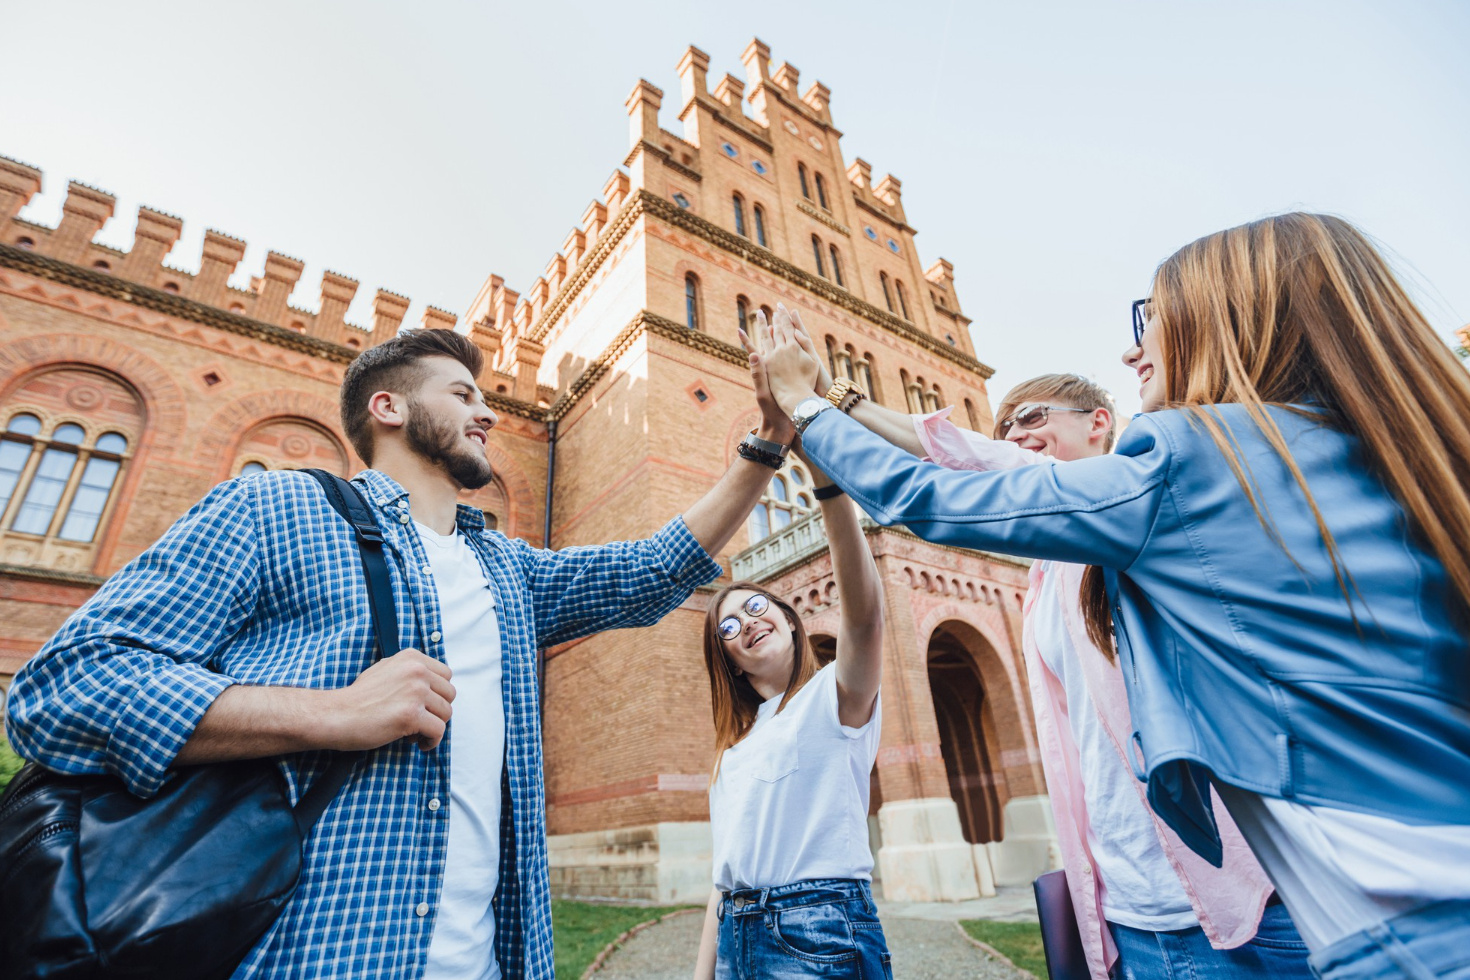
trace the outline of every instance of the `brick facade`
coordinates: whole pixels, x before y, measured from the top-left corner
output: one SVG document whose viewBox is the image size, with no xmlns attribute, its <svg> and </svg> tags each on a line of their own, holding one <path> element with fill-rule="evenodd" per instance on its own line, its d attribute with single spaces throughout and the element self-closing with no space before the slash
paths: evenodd
<svg viewBox="0 0 1470 980">
<path fill-rule="evenodd" d="M 543 544 L 548 467 L 554 465 L 549 542 L 558 547 L 646 535 L 708 489 L 733 460 L 735 443 L 757 418 L 736 318 L 782 301 L 799 309 L 836 370 L 870 385 L 881 404 L 915 411 L 952 403 L 959 425 L 987 428 L 989 368 L 977 360 L 947 261 L 921 266 L 895 177 L 873 181 L 866 161 L 845 162 L 824 85 L 798 93 L 796 68 L 770 66 L 769 50 L 757 40 L 745 50 L 746 81 L 727 75 L 710 91 L 707 55 L 691 47 L 680 62 L 682 135 L 659 126 L 660 90 L 640 81 L 628 99 L 632 149 L 539 277 L 520 294 L 492 274 L 462 317 L 429 307 L 422 326 L 465 331 L 488 355 L 480 383 L 500 419 L 489 451 L 498 481 L 470 498 L 507 533 Z M 337 422 L 336 391 L 347 362 L 400 329 L 409 300 L 379 288 L 368 327 L 342 319 L 359 283 L 336 272 L 325 275 L 315 313 L 291 304 L 303 263 L 272 251 L 246 291 L 226 284 L 244 255 L 244 242 L 210 230 L 196 275 L 163 266 L 182 221 L 143 207 L 129 254 L 91 241 L 113 212 L 112 195 L 73 181 L 57 229 L 15 217 L 42 184 L 39 170 L 0 157 L 0 428 L 23 414 L 39 420 L 38 434 L 8 437 L 10 460 L 25 458 L 0 524 L 0 676 L 11 674 L 103 579 L 141 551 L 214 484 L 256 467 L 319 466 L 347 474 L 361 467 Z M 707 594 L 697 594 L 655 628 L 604 634 L 546 652 L 547 811 L 560 890 L 656 898 L 685 897 L 660 868 L 659 845 L 673 825 L 703 826 L 712 737 L 699 636 Z M 1018 650 L 1024 566 L 1011 559 L 931 546 L 901 530 L 869 531 L 888 592 L 883 746 L 875 776 L 875 801 L 956 801 L 968 847 L 999 840 L 1008 803 L 1044 794 Z M 92 541 L 69 540 L 58 530 L 103 432 L 126 438 L 119 472 Z M 790 567 L 760 569 L 772 589 L 793 597 L 814 636 L 830 638 L 837 620 L 829 557 L 821 551 Z M 48 531 L 22 534 L 14 525 L 48 451 L 78 455 Z M 610 833 L 602 864 L 627 866 L 609 877 L 583 844 Z M 69 422 L 86 432 L 76 449 L 50 438 Z M 760 535 L 748 529 L 720 557 L 726 564 Z M 556 841 L 577 842 L 577 856 L 558 861 Z"/>
</svg>

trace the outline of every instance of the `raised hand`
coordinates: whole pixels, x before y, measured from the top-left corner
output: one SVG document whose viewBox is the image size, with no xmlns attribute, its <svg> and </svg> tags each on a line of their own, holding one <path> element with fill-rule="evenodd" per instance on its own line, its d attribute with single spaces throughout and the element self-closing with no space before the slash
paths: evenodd
<svg viewBox="0 0 1470 980">
<path fill-rule="evenodd" d="M 758 404 L 762 413 L 761 437 L 785 445 L 790 445 L 795 437 L 795 430 L 788 414 L 783 411 L 772 394 L 768 384 L 764 358 L 764 352 L 772 346 L 771 325 L 767 323 L 763 311 L 756 311 L 753 338 L 744 331 L 740 331 L 741 342 L 749 354 L 749 366 Z"/>
<path fill-rule="evenodd" d="M 834 379 L 828 369 L 827 365 L 818 352 L 816 347 L 802 321 L 798 310 L 792 308 L 790 315 L 796 341 L 817 362 L 818 372 L 814 393 L 823 397 L 831 387 Z"/>
<path fill-rule="evenodd" d="M 809 338 L 801 331 L 806 340 L 805 347 L 797 338 L 797 330 L 791 315 L 783 305 L 779 305 L 770 328 L 773 344 L 763 355 L 769 389 L 784 413 L 790 415 L 796 404 L 816 391 L 821 369 L 821 363 Z"/>
</svg>

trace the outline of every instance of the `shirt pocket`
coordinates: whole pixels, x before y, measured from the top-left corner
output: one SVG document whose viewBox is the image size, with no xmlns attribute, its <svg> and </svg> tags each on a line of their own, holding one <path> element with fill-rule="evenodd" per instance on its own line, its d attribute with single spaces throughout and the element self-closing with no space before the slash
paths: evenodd
<svg viewBox="0 0 1470 980">
<path fill-rule="evenodd" d="M 768 783 L 775 783 L 790 776 L 799 770 L 799 750 L 795 740 L 771 745 L 760 760 L 752 768 L 751 772 L 755 779 Z"/>
</svg>

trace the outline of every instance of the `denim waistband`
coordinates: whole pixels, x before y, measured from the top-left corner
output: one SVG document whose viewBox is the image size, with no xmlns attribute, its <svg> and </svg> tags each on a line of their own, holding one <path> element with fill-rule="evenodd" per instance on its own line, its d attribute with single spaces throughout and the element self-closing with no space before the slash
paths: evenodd
<svg viewBox="0 0 1470 980">
<path fill-rule="evenodd" d="M 1313 954 L 1310 961 L 1317 975 L 1331 980 L 1386 977 L 1433 978 L 1470 964 L 1470 899 L 1452 899 L 1437 902 L 1406 912 L 1335 942 Z"/>
<path fill-rule="evenodd" d="M 752 914 L 841 901 L 862 900 L 870 911 L 876 911 L 871 894 L 870 882 L 862 879 L 834 879 L 803 880 L 780 886 L 756 889 L 739 889 L 723 893 L 721 911 L 741 915 Z"/>
</svg>

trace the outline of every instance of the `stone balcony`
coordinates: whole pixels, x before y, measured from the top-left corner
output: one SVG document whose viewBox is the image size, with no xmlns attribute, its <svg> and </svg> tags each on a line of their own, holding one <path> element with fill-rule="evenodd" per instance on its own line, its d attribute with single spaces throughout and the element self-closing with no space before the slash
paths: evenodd
<svg viewBox="0 0 1470 980">
<path fill-rule="evenodd" d="M 816 510 L 731 557 L 731 574 L 734 581 L 766 582 L 826 551 L 828 540 L 821 512 Z M 1030 559 L 978 550 L 959 548 L 947 545 L 930 545 L 939 548 L 969 553 L 1027 568 L 1031 563 Z M 903 525 L 884 526 L 860 514 L 860 525 L 866 533 L 881 530 L 918 540 L 916 536 Z"/>
</svg>

